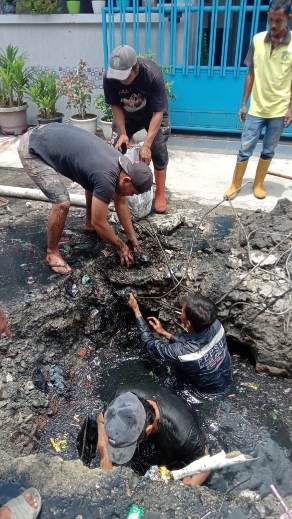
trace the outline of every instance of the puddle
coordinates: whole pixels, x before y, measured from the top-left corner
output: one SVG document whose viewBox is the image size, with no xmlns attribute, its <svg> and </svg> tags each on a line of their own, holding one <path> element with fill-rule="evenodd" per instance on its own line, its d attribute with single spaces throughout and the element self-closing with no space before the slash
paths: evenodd
<svg viewBox="0 0 292 519">
<path fill-rule="evenodd" d="M 181 240 L 184 247 L 188 250 L 192 250 L 192 252 L 196 252 L 199 250 L 203 250 L 209 247 L 211 242 L 223 240 L 226 236 L 228 236 L 236 224 L 236 219 L 232 214 L 227 216 L 217 216 L 213 218 L 208 218 L 202 224 L 204 228 L 198 232 L 191 249 L 192 241 L 195 233 L 194 229 L 183 226 L 173 232 L 172 236 Z"/>
</svg>

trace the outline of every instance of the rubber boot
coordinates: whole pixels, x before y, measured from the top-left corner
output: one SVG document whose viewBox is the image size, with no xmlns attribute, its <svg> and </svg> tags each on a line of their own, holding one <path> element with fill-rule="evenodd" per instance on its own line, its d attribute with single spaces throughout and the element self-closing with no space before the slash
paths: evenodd
<svg viewBox="0 0 292 519">
<path fill-rule="evenodd" d="M 248 160 L 241 162 L 237 162 L 234 171 L 232 183 L 230 188 L 224 193 L 223 198 L 227 198 L 227 197 L 231 200 L 233 200 L 237 195 L 238 194 L 233 192 L 235 191 L 241 187 L 242 183 L 243 177 L 245 173 L 248 162 Z M 234 193 L 233 195 L 231 194 Z"/>
<path fill-rule="evenodd" d="M 154 170 L 154 174 L 156 186 L 155 199 L 154 208 L 157 213 L 163 213 L 165 212 L 167 208 L 167 204 L 165 198 L 165 191 L 166 173 L 166 169 L 159 171 L 155 169 Z"/>
<path fill-rule="evenodd" d="M 266 192 L 263 186 L 263 183 L 267 173 L 271 160 L 264 160 L 260 157 L 258 164 L 256 172 L 256 174 L 254 182 L 254 196 L 259 199 L 264 199 L 266 196 Z"/>
</svg>

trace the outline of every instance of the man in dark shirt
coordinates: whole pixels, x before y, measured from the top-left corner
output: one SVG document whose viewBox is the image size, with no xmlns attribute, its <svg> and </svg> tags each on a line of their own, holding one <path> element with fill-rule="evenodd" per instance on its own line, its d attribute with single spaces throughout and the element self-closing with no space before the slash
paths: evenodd
<svg viewBox="0 0 292 519">
<path fill-rule="evenodd" d="M 104 75 L 103 84 L 106 103 L 111 105 L 114 118 L 113 126 L 112 143 L 118 150 L 122 151 L 122 145 L 127 145 L 133 134 L 142 129 L 147 129 L 147 135 L 140 152 L 140 160 L 149 165 L 151 158 L 153 162 L 156 187 L 155 202 L 154 209 L 159 213 L 165 212 L 167 208 L 165 197 L 166 170 L 168 162 L 167 142 L 170 132 L 170 123 L 168 115 L 168 103 L 163 76 L 157 64 L 150 60 L 138 58 L 135 51 L 132 47 L 126 45 L 115 48 L 109 57 L 109 66 Z"/>
<path fill-rule="evenodd" d="M 144 349 L 153 357 L 165 360 L 175 365 L 177 378 L 177 388 L 181 393 L 192 401 L 192 395 L 200 399 L 212 399 L 225 394 L 229 389 L 232 382 L 232 377 L 230 356 L 227 347 L 226 338 L 223 326 L 217 319 L 217 312 L 215 304 L 209 299 L 198 294 L 193 293 L 186 295 L 182 302 L 181 320 L 189 333 L 180 337 L 176 337 L 164 330 L 159 320 L 154 317 L 149 317 L 148 321 L 157 333 L 166 338 L 169 342 L 155 339 L 140 311 L 137 301 L 131 293 L 128 305 L 135 313 L 138 336 Z"/>
<path fill-rule="evenodd" d="M 72 271 L 70 267 L 63 259 L 58 246 L 64 227 L 70 205 L 69 194 L 61 179 L 62 175 L 78 183 L 85 189 L 86 203 L 86 220 L 85 229 L 89 231 L 96 231 L 106 242 L 115 246 L 120 257 L 122 265 L 134 262 L 133 257 L 127 245 L 117 236 L 107 220 L 108 206 L 113 197 L 117 214 L 130 242 L 135 250 L 141 251 L 132 223 L 126 196 L 147 192 L 152 186 L 152 173 L 149 167 L 142 162 L 133 163 L 118 151 L 93 134 L 73 126 L 56 123 L 52 123 L 27 132 L 21 139 L 18 150 L 23 167 L 31 178 L 43 192 L 53 205 L 48 219 L 47 262 L 51 269 L 60 274 L 66 274 Z"/>
<path fill-rule="evenodd" d="M 154 385 L 138 384 L 120 386 L 116 392 L 113 399 L 104 411 L 97 416 L 97 431 L 95 431 L 95 439 L 100 459 L 100 467 L 108 470 L 112 469 L 112 463 L 119 464 L 124 464 L 129 462 L 139 455 L 139 451 L 146 441 L 150 443 L 155 451 L 155 461 L 151 464 L 164 465 L 171 470 L 181 468 L 202 457 L 208 453 L 204 431 L 200 428 L 197 415 L 191 411 L 183 399 L 167 388 Z M 81 459 L 88 428 L 86 421 L 78 435 L 77 446 Z M 207 472 L 183 479 L 183 483 L 201 485 L 210 473 Z M 96 425 L 92 421 L 93 428 Z"/>
</svg>

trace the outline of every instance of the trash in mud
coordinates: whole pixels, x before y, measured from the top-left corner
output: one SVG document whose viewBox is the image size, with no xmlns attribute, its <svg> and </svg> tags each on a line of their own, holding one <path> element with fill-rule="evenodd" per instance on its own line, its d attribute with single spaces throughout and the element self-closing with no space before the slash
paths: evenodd
<svg viewBox="0 0 292 519">
<path fill-rule="evenodd" d="M 8 372 L 6 375 L 6 380 L 7 384 L 8 382 L 12 382 L 13 380 L 13 379 L 12 375 Z"/>
<path fill-rule="evenodd" d="M 209 430 L 213 433 L 218 431 L 218 427 L 214 424 L 212 422 L 209 427 Z"/>
<path fill-rule="evenodd" d="M 105 257 L 109 257 L 111 253 L 108 251 L 104 249 L 104 250 L 101 251 L 102 253 Z"/>
<path fill-rule="evenodd" d="M 90 282 L 90 278 L 89 276 L 85 274 L 85 275 L 82 276 L 82 284 L 85 285 L 89 283 Z"/>
<path fill-rule="evenodd" d="M 248 413 L 248 409 L 246 408 L 244 408 L 242 412 L 243 416 L 246 416 Z"/>
<path fill-rule="evenodd" d="M 128 511 L 125 519 L 141 519 L 144 513 L 144 508 L 140 507 L 137 505 L 133 504 Z"/>
<path fill-rule="evenodd" d="M 240 382 L 240 385 L 246 387 L 248 387 L 252 389 L 257 390 L 258 388 L 258 386 L 253 384 L 250 382 Z"/>
<path fill-rule="evenodd" d="M 159 481 L 164 483 L 172 479 L 171 473 L 165 466 L 161 466 L 159 467 L 156 465 L 152 466 L 151 466 L 145 474 L 144 477 L 145 477 L 154 481 Z"/>
<path fill-rule="evenodd" d="M 81 358 L 85 358 L 88 352 L 88 350 L 86 346 L 84 347 L 78 351 L 77 355 Z"/>
<path fill-rule="evenodd" d="M 64 390 L 66 386 L 66 382 L 65 378 L 68 378 L 64 368 L 60 366 L 56 365 L 54 365 L 50 367 L 49 375 L 50 379 L 50 383 L 56 388 L 57 392 L 58 393 L 62 393 Z"/>
<path fill-rule="evenodd" d="M 92 294 L 96 296 L 98 295 L 98 291 L 99 291 L 98 287 L 95 285 L 93 286 L 92 287 Z"/>
<path fill-rule="evenodd" d="M 74 415 L 73 419 L 74 417 L 74 421 L 79 422 L 80 422 L 79 415 Z"/>
<path fill-rule="evenodd" d="M 151 262 L 150 257 L 146 254 L 138 252 L 134 252 L 133 255 L 134 255 L 135 265 L 139 267 L 147 266 L 151 264 Z"/>
<path fill-rule="evenodd" d="M 291 392 L 292 388 L 286 388 L 286 390 L 285 388 L 283 392 L 286 393 L 286 394 Z"/>
<path fill-rule="evenodd" d="M 27 263 L 24 263 L 19 265 L 21 266 L 19 267 L 23 268 L 27 266 Z"/>
<path fill-rule="evenodd" d="M 67 439 L 63 439 L 55 441 L 53 438 L 50 438 L 51 443 L 56 452 L 60 453 L 62 449 L 63 451 L 67 446 Z"/>
<path fill-rule="evenodd" d="M 66 292 L 71 296 L 74 297 L 79 293 L 79 290 L 77 286 L 72 280 L 73 279 L 67 278 L 64 284 Z"/>
<path fill-rule="evenodd" d="M 27 305 L 31 304 L 32 299 L 33 299 L 37 296 L 32 292 L 28 292 L 28 293 L 24 295 L 24 301 Z"/>
<path fill-rule="evenodd" d="M 84 250 L 88 249 L 89 245 L 88 247 L 88 244 L 81 243 L 81 244 L 76 245 L 75 244 L 74 249 L 80 250 Z"/>
<path fill-rule="evenodd" d="M 81 218 L 85 217 L 86 214 L 84 210 L 84 212 L 80 211 L 75 211 L 71 213 L 72 216 L 77 218 Z"/>
<path fill-rule="evenodd" d="M 181 270 L 181 266 L 180 264 L 176 264 L 174 267 L 170 267 L 169 269 L 163 277 L 167 279 L 170 278 Z"/>
<path fill-rule="evenodd" d="M 29 278 L 28 276 L 27 283 L 31 285 L 32 284 L 33 284 L 37 281 L 37 277 L 34 277 L 30 276 Z"/>
<path fill-rule="evenodd" d="M 231 394 L 226 396 L 228 397 L 226 398 L 235 398 L 236 396 L 236 394 Z"/>
<path fill-rule="evenodd" d="M 129 287 L 126 287 L 126 288 L 119 290 L 114 291 L 113 295 L 115 296 L 118 301 L 124 303 L 128 303 L 130 298 L 130 293 L 132 292 L 133 295 L 136 299 L 137 297 L 137 296 L 136 292 Z"/>
<path fill-rule="evenodd" d="M 32 381 L 34 385 L 35 388 L 43 392 L 46 392 L 47 390 L 47 382 L 45 377 L 43 373 L 39 367 L 38 367 L 33 371 L 32 376 Z"/>
<path fill-rule="evenodd" d="M 87 379 L 86 384 L 87 388 L 90 389 L 91 387 L 91 380 L 92 382 L 91 376 L 89 373 L 86 378 Z"/>
</svg>

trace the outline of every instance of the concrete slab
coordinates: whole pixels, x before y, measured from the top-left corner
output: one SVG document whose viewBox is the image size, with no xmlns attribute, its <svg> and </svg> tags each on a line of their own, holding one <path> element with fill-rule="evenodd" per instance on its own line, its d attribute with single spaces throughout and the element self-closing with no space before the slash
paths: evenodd
<svg viewBox="0 0 292 519">
<path fill-rule="evenodd" d="M 169 200 L 181 199 L 182 200 L 191 199 L 195 202 L 210 205 L 214 205 L 222 200 L 223 193 L 229 188 L 231 181 L 235 163 L 237 150 L 215 150 L 217 139 L 184 139 L 171 137 L 169 148 L 169 165 L 167 175 L 167 196 Z M 270 211 L 275 205 L 280 197 L 292 200 L 292 181 L 272 176 L 267 176 L 265 183 L 268 195 L 265 200 L 258 200 L 253 196 L 252 183 L 246 186 L 233 202 L 235 207 L 255 210 L 259 209 Z M 4 137 L 0 138 L 0 167 L 18 168 L 22 167 L 17 151 L 19 137 Z M 286 154 L 277 154 L 271 165 L 271 171 L 292 176 L 291 160 L 292 156 L 292 147 L 285 145 L 281 145 Z M 253 182 L 258 158 L 254 155 L 249 162 L 244 181 Z M 79 186 L 65 182 L 76 193 L 81 192 Z M 236 141 L 228 140 L 224 145 L 235 147 Z M 199 150 L 192 145 L 194 141 L 201 146 Z M 186 146 L 186 141 L 191 142 L 191 146 Z M 28 187 L 32 186 L 28 178 Z M 178 142 L 179 146 L 171 144 Z M 15 178 L 17 187 L 17 174 Z M 221 139 L 223 145 L 225 140 Z M 228 205 L 228 201 L 223 203 Z"/>
</svg>

